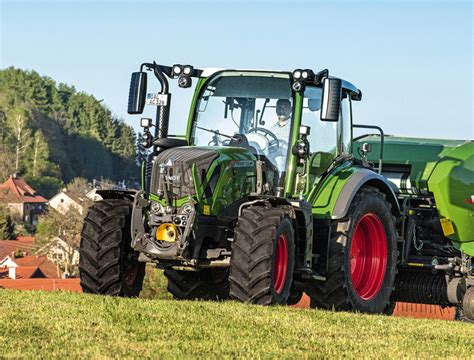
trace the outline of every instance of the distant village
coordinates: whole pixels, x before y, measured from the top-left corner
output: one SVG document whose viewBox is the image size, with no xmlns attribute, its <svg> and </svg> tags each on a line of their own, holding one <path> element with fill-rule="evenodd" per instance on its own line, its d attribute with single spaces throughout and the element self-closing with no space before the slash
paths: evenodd
<svg viewBox="0 0 474 360">
<path fill-rule="evenodd" d="M 112 188 L 124 188 L 123 185 L 114 184 L 108 181 L 98 181 L 88 182 L 84 179 L 77 180 L 72 186 L 64 188 L 50 199 L 46 199 L 22 179 L 15 175 L 11 175 L 0 187 L 0 206 L 5 213 L 0 221 L 1 236 L 5 239 L 0 238 L 0 288 L 37 289 L 50 290 L 62 288 L 70 290 L 80 290 L 78 275 L 80 231 L 83 216 L 86 212 L 90 203 L 100 199 L 100 195 L 96 194 L 97 189 Z"/>
</svg>

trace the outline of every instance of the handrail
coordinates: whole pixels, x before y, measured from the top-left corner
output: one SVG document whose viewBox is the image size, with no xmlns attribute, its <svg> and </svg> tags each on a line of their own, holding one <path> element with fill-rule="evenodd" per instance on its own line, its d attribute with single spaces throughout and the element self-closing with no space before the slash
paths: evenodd
<svg viewBox="0 0 474 360">
<path fill-rule="evenodd" d="M 384 139 L 384 133 L 381 127 L 373 125 L 372 125 L 353 124 L 354 129 L 355 128 L 374 129 L 379 131 L 380 133 L 380 150 L 378 172 L 380 175 L 382 172 L 383 157 Z"/>
</svg>

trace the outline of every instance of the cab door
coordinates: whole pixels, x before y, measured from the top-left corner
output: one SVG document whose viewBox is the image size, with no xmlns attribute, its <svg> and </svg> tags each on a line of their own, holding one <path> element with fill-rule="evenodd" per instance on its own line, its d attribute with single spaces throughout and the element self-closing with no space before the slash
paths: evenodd
<svg viewBox="0 0 474 360">
<path fill-rule="evenodd" d="M 311 127 L 311 130 L 308 139 L 310 146 L 310 155 L 307 161 L 307 190 L 311 189 L 315 182 L 318 182 L 322 174 L 329 168 L 336 156 L 351 153 L 352 131 L 352 122 L 350 98 L 344 90 L 341 104 L 341 109 L 339 121 L 335 122 L 321 121 L 320 116 L 322 89 L 315 86 L 307 86 L 304 93 L 301 121 L 302 125 Z"/>
</svg>

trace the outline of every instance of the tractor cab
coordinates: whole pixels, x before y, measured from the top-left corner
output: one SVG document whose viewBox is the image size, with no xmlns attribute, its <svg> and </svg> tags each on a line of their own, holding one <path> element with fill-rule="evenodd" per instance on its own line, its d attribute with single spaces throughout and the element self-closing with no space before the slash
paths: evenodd
<svg viewBox="0 0 474 360">
<path fill-rule="evenodd" d="M 150 132 L 152 119 L 144 119 L 144 147 L 154 147 L 153 153 L 157 153 L 166 148 L 187 145 L 203 148 L 245 148 L 257 161 L 258 172 L 262 172 L 261 186 L 253 192 L 281 197 L 301 197 L 303 193 L 309 194 L 309 186 L 325 172 L 338 156 L 351 154 L 351 101 L 361 99 L 361 92 L 349 82 L 330 77 L 327 69 L 316 73 L 309 69 L 289 71 L 198 69 L 188 65 L 175 65 L 171 67 L 145 63 L 140 67 L 153 71 L 162 85 L 161 93 L 146 94 L 147 73 L 143 71 L 133 73 L 129 98 L 129 114 L 141 114 L 144 104 L 158 106 L 154 136 Z M 193 78 L 197 79 L 197 85 L 191 106 L 185 140 L 168 137 L 168 119 L 171 99 L 167 79 L 177 78 L 179 86 L 185 88 L 190 86 Z M 144 191 L 149 192 L 149 179 L 143 174 L 145 187 Z"/>
<path fill-rule="evenodd" d="M 198 102 L 193 114 L 190 137 L 190 144 L 197 146 L 224 147 L 238 147 L 246 149 L 262 163 L 265 188 L 264 192 L 272 195 L 276 194 L 278 188 L 283 188 L 290 146 L 290 136 L 293 123 L 294 99 L 291 88 L 290 77 L 288 73 L 281 73 L 229 71 L 222 71 L 213 75 L 211 79 L 203 86 L 198 95 Z"/>
</svg>

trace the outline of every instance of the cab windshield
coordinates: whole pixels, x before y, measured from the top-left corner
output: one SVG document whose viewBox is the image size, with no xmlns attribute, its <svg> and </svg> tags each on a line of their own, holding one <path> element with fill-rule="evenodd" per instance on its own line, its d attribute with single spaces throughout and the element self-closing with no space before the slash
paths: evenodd
<svg viewBox="0 0 474 360">
<path fill-rule="evenodd" d="M 233 146 L 244 147 L 259 157 L 265 157 L 277 168 L 279 173 L 283 172 L 285 168 L 292 121 L 293 103 L 290 80 L 287 74 L 244 72 L 225 72 L 210 81 L 199 99 L 196 119 L 193 125 L 192 134 L 192 143 L 201 146 Z"/>
</svg>

